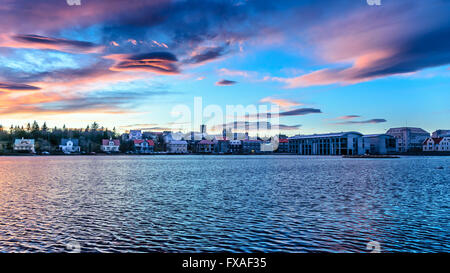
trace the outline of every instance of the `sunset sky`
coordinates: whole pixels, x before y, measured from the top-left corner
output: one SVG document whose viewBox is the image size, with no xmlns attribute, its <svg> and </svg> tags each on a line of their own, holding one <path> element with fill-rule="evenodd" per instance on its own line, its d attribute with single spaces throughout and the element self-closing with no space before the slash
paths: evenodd
<svg viewBox="0 0 450 273">
<path fill-rule="evenodd" d="M 174 106 L 182 104 L 193 107 L 194 97 L 202 97 L 204 107 L 215 103 L 224 109 L 226 105 L 278 104 L 280 108 L 280 121 L 283 132 L 289 135 L 343 131 L 359 131 L 363 133 L 384 133 L 390 127 L 410 126 L 419 127 L 431 132 L 437 129 L 450 129 L 450 1 L 442 0 L 415 1 L 411 0 L 382 0 L 380 6 L 369 6 L 365 0 L 303 1 L 199 0 L 192 1 L 170 0 L 81 0 L 81 6 L 69 6 L 65 0 L 0 0 L 0 124 L 6 127 L 25 124 L 34 120 L 53 126 L 83 127 L 95 121 L 106 127 L 122 130 L 137 128 L 148 130 L 163 130 L 177 123 L 177 117 L 172 115 Z"/>
</svg>

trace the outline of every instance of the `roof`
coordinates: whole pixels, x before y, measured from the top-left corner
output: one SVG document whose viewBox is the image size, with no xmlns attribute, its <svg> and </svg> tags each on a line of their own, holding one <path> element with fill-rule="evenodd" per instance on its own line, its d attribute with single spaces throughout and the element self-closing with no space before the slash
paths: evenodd
<svg viewBox="0 0 450 273">
<path fill-rule="evenodd" d="M 421 128 L 413 127 L 400 127 L 396 128 L 390 128 L 387 132 L 387 134 L 395 133 L 397 131 L 403 131 L 408 130 L 413 133 L 428 134 L 429 136 L 429 133 Z"/>
<path fill-rule="evenodd" d="M 102 141 L 102 145 L 105 146 L 109 146 L 110 139 L 109 141 L 109 139 L 103 139 Z M 120 146 L 120 141 L 117 139 L 115 139 L 110 141 L 113 141 L 114 142 L 114 146 Z"/>
<path fill-rule="evenodd" d="M 279 139 L 279 143 L 287 143 L 290 141 L 287 139 Z"/>
<path fill-rule="evenodd" d="M 434 145 L 435 144 L 439 144 L 444 138 L 445 137 L 441 137 L 437 138 L 428 138 L 422 143 L 425 144 L 430 140 L 433 140 Z"/>
<path fill-rule="evenodd" d="M 174 144 L 187 145 L 187 142 L 183 140 L 172 140 L 168 142 L 170 143 L 168 144 Z"/>
<path fill-rule="evenodd" d="M 154 142 L 151 140 L 147 140 L 135 139 L 137 140 L 133 140 L 134 144 L 136 145 L 140 144 L 144 142 L 146 142 L 149 144 L 147 145 L 154 146 Z"/>
<path fill-rule="evenodd" d="M 34 139 L 25 139 L 21 138 L 23 139 L 15 139 L 15 145 L 34 145 L 35 141 Z"/>
<path fill-rule="evenodd" d="M 242 141 L 243 143 L 248 142 L 252 143 L 255 142 L 260 143 L 264 141 L 261 140 L 244 140 Z"/>
<path fill-rule="evenodd" d="M 342 137 L 351 134 L 356 134 L 362 136 L 363 136 L 361 133 L 353 131 L 349 131 L 351 132 L 330 133 L 326 134 L 322 134 L 304 135 L 299 135 L 287 138 L 290 139 L 304 139 L 321 138 L 338 137 Z"/>
<path fill-rule="evenodd" d="M 215 144 L 211 141 L 207 140 L 202 140 L 197 144 L 203 145 L 201 144 L 206 145 L 211 145 Z"/>
<path fill-rule="evenodd" d="M 364 138 L 377 137 L 383 137 L 381 136 L 392 137 L 393 139 L 393 136 L 386 134 L 371 134 L 367 135 L 363 135 Z"/>
<path fill-rule="evenodd" d="M 71 141 L 72 142 L 74 146 L 78 146 L 79 144 L 79 140 L 77 139 L 64 139 L 64 137 L 61 141 L 61 145 L 63 146 L 67 146 L 67 142 Z"/>
</svg>

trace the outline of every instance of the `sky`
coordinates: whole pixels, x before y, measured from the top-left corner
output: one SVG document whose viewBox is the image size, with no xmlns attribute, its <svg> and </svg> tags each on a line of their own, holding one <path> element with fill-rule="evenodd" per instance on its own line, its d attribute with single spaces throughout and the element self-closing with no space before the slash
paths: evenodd
<svg viewBox="0 0 450 273">
<path fill-rule="evenodd" d="M 45 120 L 50 127 L 84 128 L 95 121 L 105 127 L 122 131 L 137 129 L 152 131 L 196 129 L 194 101 L 200 99 L 203 109 L 222 109 L 223 120 L 206 115 L 200 116 L 209 129 L 218 128 L 227 121 L 227 106 L 256 106 L 263 114 L 270 113 L 266 121 L 279 124 L 280 132 L 289 135 L 349 131 L 365 133 L 385 133 L 390 127 L 417 126 L 431 132 L 437 129 L 450 129 L 450 1 L 442 0 L 415 1 L 411 0 L 382 0 L 380 5 L 369 5 L 366 0 L 283 1 L 237 0 L 127 0 L 80 0 L 80 6 L 71 0 L 0 0 L 0 123 L 5 128 L 11 125 L 24 125 L 35 120 L 42 124 Z M 236 115 L 237 121 L 256 122 Z"/>
</svg>

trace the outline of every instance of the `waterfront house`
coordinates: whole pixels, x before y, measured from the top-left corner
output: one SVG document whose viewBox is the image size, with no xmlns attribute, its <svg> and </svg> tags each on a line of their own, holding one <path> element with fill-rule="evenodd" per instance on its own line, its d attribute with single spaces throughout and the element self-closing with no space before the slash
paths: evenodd
<svg viewBox="0 0 450 273">
<path fill-rule="evenodd" d="M 380 134 L 372 134 L 370 135 L 365 135 L 363 136 L 364 144 L 364 148 L 365 154 L 382 155 L 395 153 L 397 151 L 396 142 L 397 144 L 395 137 L 391 136 L 392 135 Z"/>
<path fill-rule="evenodd" d="M 357 132 L 343 132 L 339 133 L 320 134 L 308 135 L 298 135 L 289 138 L 289 152 L 302 155 L 359 155 L 364 154 L 362 133 Z"/>
<path fill-rule="evenodd" d="M 62 139 L 59 148 L 63 153 L 67 154 L 76 153 L 80 153 L 81 150 L 79 144 L 79 140 L 77 139 Z"/>
<path fill-rule="evenodd" d="M 137 139 L 133 141 L 135 149 L 136 152 L 139 153 L 146 154 L 155 152 L 154 151 L 154 142 L 151 140 L 141 140 Z"/>
<path fill-rule="evenodd" d="M 438 130 L 437 130 L 433 132 L 431 137 L 435 138 L 444 137 L 450 136 L 450 130 L 446 130 L 440 129 Z"/>
<path fill-rule="evenodd" d="M 214 142 L 213 142 L 209 140 L 200 140 L 196 145 L 196 152 L 199 153 L 211 153 L 213 150 Z"/>
<path fill-rule="evenodd" d="M 0 141 L 0 153 L 3 153 L 7 151 L 8 150 L 9 142 L 7 141 Z"/>
<path fill-rule="evenodd" d="M 230 152 L 230 141 L 229 141 L 225 139 L 216 139 L 214 142 L 214 152 L 216 153 L 225 154 Z"/>
<path fill-rule="evenodd" d="M 14 143 L 14 151 L 17 152 L 24 152 L 35 153 L 35 140 L 33 139 L 27 139 L 21 138 L 23 139 L 16 139 Z"/>
<path fill-rule="evenodd" d="M 242 140 L 242 153 L 248 154 L 253 153 L 260 153 L 261 151 L 261 146 L 263 143 L 263 141 L 259 140 L 253 140 L 245 139 L 247 140 Z"/>
<path fill-rule="evenodd" d="M 169 153 L 173 153 L 182 154 L 187 153 L 187 142 L 184 140 L 170 140 L 166 145 L 168 154 Z"/>
<path fill-rule="evenodd" d="M 431 151 L 446 152 L 450 151 L 450 137 L 442 137 L 436 138 L 430 137 L 424 141 L 422 150 L 425 151 Z"/>
<path fill-rule="evenodd" d="M 241 140 L 234 139 L 236 140 L 230 140 L 229 145 L 229 152 L 236 154 L 242 152 L 242 144 Z"/>
<path fill-rule="evenodd" d="M 129 135 L 129 140 L 138 140 L 142 139 L 142 131 L 140 130 L 130 130 Z"/>
<path fill-rule="evenodd" d="M 120 144 L 120 140 L 110 138 L 112 139 L 103 139 L 102 141 L 101 150 L 104 152 L 119 152 Z"/>
<path fill-rule="evenodd" d="M 426 139 L 430 137 L 430 134 L 426 131 L 420 128 L 408 127 L 402 127 L 398 128 L 393 128 L 389 129 L 385 134 L 393 136 L 397 139 L 397 152 L 421 151 L 423 144 Z"/>
<path fill-rule="evenodd" d="M 289 140 L 284 138 L 280 138 L 279 140 L 277 152 L 280 153 L 288 153 L 289 151 Z"/>
</svg>

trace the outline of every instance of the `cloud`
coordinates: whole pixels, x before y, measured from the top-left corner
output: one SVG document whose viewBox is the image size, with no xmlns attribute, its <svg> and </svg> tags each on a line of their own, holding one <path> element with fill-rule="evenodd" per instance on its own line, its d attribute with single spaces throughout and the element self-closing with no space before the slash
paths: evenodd
<svg viewBox="0 0 450 273">
<path fill-rule="evenodd" d="M 300 106 L 304 104 L 292 100 L 284 99 L 270 97 L 266 97 L 264 98 L 263 98 L 258 102 L 263 103 L 268 103 L 275 104 L 279 106 L 283 109 L 289 109 L 296 106 Z"/>
<path fill-rule="evenodd" d="M 219 58 L 225 54 L 225 50 L 224 47 L 210 47 L 208 48 L 197 49 L 191 53 L 191 57 L 185 60 L 184 62 L 190 64 L 203 64 L 210 61 L 215 60 Z"/>
<path fill-rule="evenodd" d="M 371 120 L 355 121 L 347 121 L 335 123 L 336 124 L 342 124 L 340 125 L 349 124 L 374 124 L 387 122 L 387 120 L 385 119 L 369 119 Z"/>
<path fill-rule="evenodd" d="M 358 115 L 344 115 L 346 116 L 342 116 L 335 118 L 338 120 L 348 120 L 357 118 L 361 117 Z"/>
<path fill-rule="evenodd" d="M 110 70 L 117 71 L 132 71 L 151 72 L 166 75 L 170 75 L 179 74 L 180 72 L 177 65 L 178 60 L 174 54 L 167 52 L 153 52 L 149 53 L 129 55 L 113 55 L 105 56 L 105 58 L 110 59 L 116 60 L 116 64 Z"/>
<path fill-rule="evenodd" d="M 353 84 L 396 75 L 413 73 L 427 68 L 445 65 L 450 63 L 450 23 L 448 16 L 441 11 L 450 9 L 450 3 L 443 1 L 419 2 L 406 6 L 404 1 L 383 4 L 383 10 L 377 9 L 354 9 L 340 16 L 336 16 L 320 25 L 311 28 L 307 34 L 317 50 L 317 55 L 322 57 L 332 68 L 324 68 L 291 78 L 280 79 L 285 82 L 287 88 L 293 88 L 335 84 L 344 85 Z"/>
<path fill-rule="evenodd" d="M 30 85 L 17 83 L 8 83 L 0 82 L 0 91 L 10 92 L 19 91 L 37 91 L 41 89 L 42 88 Z"/>
<path fill-rule="evenodd" d="M 85 41 L 73 40 L 58 38 L 44 36 L 32 34 L 15 35 L 0 34 L 0 47 L 24 48 L 37 49 L 49 49 L 61 51 L 65 52 L 80 53 L 97 53 L 103 51 L 103 46 L 98 45 L 90 42 Z"/>
<path fill-rule="evenodd" d="M 299 109 L 289 110 L 291 111 L 280 112 L 279 116 L 298 116 L 312 114 L 317 113 L 321 113 L 323 112 L 319 109 L 311 108 L 297 108 Z"/>
<path fill-rule="evenodd" d="M 226 68 L 222 68 L 219 70 L 219 74 L 223 76 L 237 76 L 241 77 L 248 78 L 252 76 L 254 76 L 257 74 L 254 72 L 238 70 L 231 70 Z"/>
<path fill-rule="evenodd" d="M 228 86 L 233 85 L 237 83 L 236 81 L 223 79 L 221 80 L 217 82 L 216 81 L 216 85 L 221 86 Z"/>
</svg>

